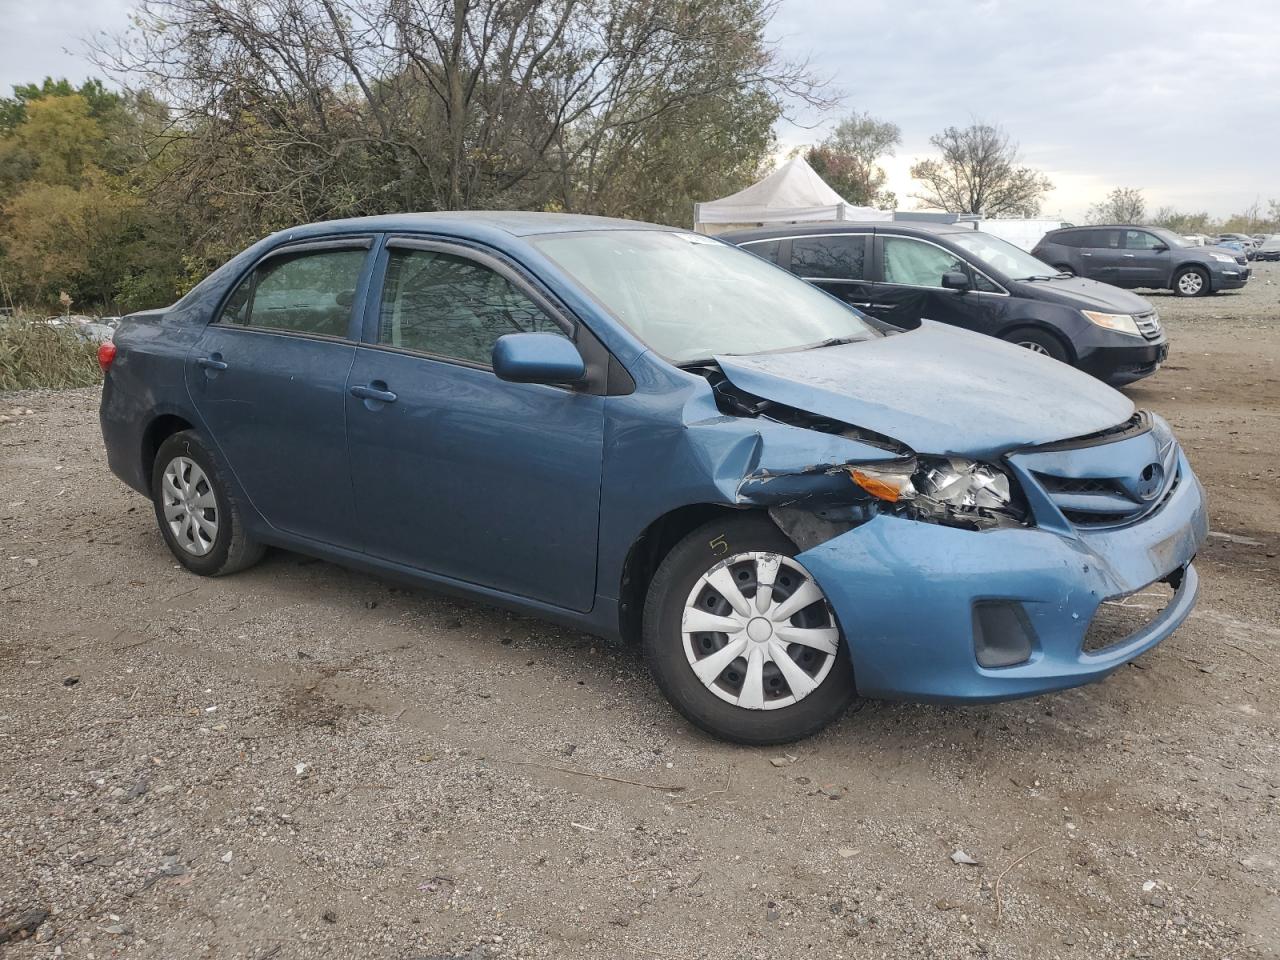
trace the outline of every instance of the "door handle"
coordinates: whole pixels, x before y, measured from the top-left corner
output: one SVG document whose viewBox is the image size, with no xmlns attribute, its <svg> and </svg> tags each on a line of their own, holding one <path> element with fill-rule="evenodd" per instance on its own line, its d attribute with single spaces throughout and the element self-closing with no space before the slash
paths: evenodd
<svg viewBox="0 0 1280 960">
<path fill-rule="evenodd" d="M 1135 258 L 1136 254 L 1123 254 L 1122 256 L 1125 258 Z"/>
<path fill-rule="evenodd" d="M 214 353 L 207 357 L 199 357 L 196 362 L 198 366 L 206 370 L 215 371 L 223 371 L 228 369 L 228 364 L 222 360 L 220 353 Z"/>
<path fill-rule="evenodd" d="M 397 401 L 397 394 L 386 389 L 386 384 L 381 381 L 373 381 L 370 385 L 351 386 L 350 391 L 351 395 L 356 398 L 369 401 L 376 401 L 384 403 L 391 403 Z"/>
<path fill-rule="evenodd" d="M 871 304 L 868 302 L 849 302 L 849 305 L 859 308 L 870 308 Z"/>
<path fill-rule="evenodd" d="M 1082 255 L 1084 257 L 1090 257 L 1094 254 L 1087 252 L 1083 252 Z"/>
</svg>

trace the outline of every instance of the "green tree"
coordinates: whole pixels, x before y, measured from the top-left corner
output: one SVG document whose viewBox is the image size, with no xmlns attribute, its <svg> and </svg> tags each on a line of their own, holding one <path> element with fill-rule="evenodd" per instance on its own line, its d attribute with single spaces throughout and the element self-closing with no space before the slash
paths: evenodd
<svg viewBox="0 0 1280 960">
<path fill-rule="evenodd" d="M 1149 221 L 1154 225 L 1164 227 L 1180 234 L 1208 234 L 1212 228 L 1210 217 L 1207 212 L 1194 213 L 1179 211 L 1170 206 L 1165 206 L 1158 209 Z"/>
<path fill-rule="evenodd" d="M 901 131 L 895 123 L 875 119 L 870 114 L 856 112 L 838 123 L 831 135 L 807 151 L 804 157 L 810 166 L 850 204 L 889 209 L 896 207 L 896 196 L 883 188 L 887 178 L 880 164 L 883 157 L 892 154 L 901 141 Z"/>
</svg>

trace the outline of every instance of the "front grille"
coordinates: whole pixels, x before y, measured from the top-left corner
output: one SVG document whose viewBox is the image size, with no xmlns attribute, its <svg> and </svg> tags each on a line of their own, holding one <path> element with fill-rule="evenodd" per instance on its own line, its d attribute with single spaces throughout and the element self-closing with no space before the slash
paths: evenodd
<svg viewBox="0 0 1280 960">
<path fill-rule="evenodd" d="M 1180 481 L 1180 469 L 1175 468 L 1172 480 L 1154 501 L 1144 502 L 1135 501 L 1123 489 L 1117 480 L 1069 480 L 1037 473 L 1037 478 L 1068 521 L 1078 528 L 1099 529 L 1124 525 L 1156 511 L 1172 496 Z"/>
<path fill-rule="evenodd" d="M 1152 311 L 1147 313 L 1134 315 L 1135 323 L 1146 340 L 1157 340 L 1161 336 L 1162 330 L 1158 314 Z"/>
<path fill-rule="evenodd" d="M 1167 581 L 1149 585 L 1136 592 L 1107 599 L 1098 608 L 1083 641 L 1082 648 L 1084 653 L 1096 654 L 1125 643 L 1159 616 L 1175 598 L 1176 591 Z"/>
</svg>

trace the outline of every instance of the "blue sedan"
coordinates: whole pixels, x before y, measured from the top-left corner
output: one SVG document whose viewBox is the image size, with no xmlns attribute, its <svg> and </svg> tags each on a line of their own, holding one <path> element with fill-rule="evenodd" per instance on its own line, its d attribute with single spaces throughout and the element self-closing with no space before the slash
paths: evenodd
<svg viewBox="0 0 1280 960">
<path fill-rule="evenodd" d="M 763 259 L 708 237 L 665 227 L 591 217 L 526 213 L 395 215 L 315 224 L 272 235 L 231 260 L 170 308 L 127 316 L 99 355 L 106 373 L 100 417 L 110 467 L 153 502 L 160 532 L 174 555 L 193 574 L 223 575 L 248 567 L 271 545 L 466 595 L 641 645 L 660 689 L 686 718 L 720 737 L 758 745 L 805 737 L 834 720 L 856 696 L 990 702 L 1097 681 L 1167 637 L 1192 610 L 1198 587 L 1192 560 L 1207 533 L 1203 492 L 1167 423 L 1096 380 L 1050 358 L 928 320 L 908 333 L 871 319 Z M 1127 602 L 1142 592 L 1165 592 L 1160 604 Z M 1129 619 L 1105 631 L 1116 609 Z"/>
</svg>

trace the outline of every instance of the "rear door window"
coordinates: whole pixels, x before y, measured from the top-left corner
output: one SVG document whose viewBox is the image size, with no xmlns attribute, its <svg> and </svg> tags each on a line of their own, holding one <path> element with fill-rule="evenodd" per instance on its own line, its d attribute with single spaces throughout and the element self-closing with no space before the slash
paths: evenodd
<svg viewBox="0 0 1280 960">
<path fill-rule="evenodd" d="M 303 252 L 275 256 L 261 263 L 234 291 L 224 306 L 220 319 L 221 323 L 309 335 L 342 338 L 347 337 L 351 313 L 360 276 L 368 255 L 367 248 Z"/>
<path fill-rule="evenodd" d="M 1113 250 L 1120 249 L 1122 245 L 1121 231 L 1114 229 L 1107 229 L 1103 230 L 1089 230 L 1089 239 L 1086 246 L 1096 249 L 1109 249 Z"/>
<path fill-rule="evenodd" d="M 473 260 L 443 251 L 405 248 L 391 250 L 379 315 L 379 344 L 490 367 L 493 345 L 504 334 L 527 332 L 549 333 L 567 336 L 566 331 L 533 300 L 499 272 Z"/>
<path fill-rule="evenodd" d="M 812 280 L 865 280 L 866 236 L 859 234 L 845 234 L 834 236 L 793 238 L 791 242 L 791 271 L 800 277 Z"/>
</svg>

